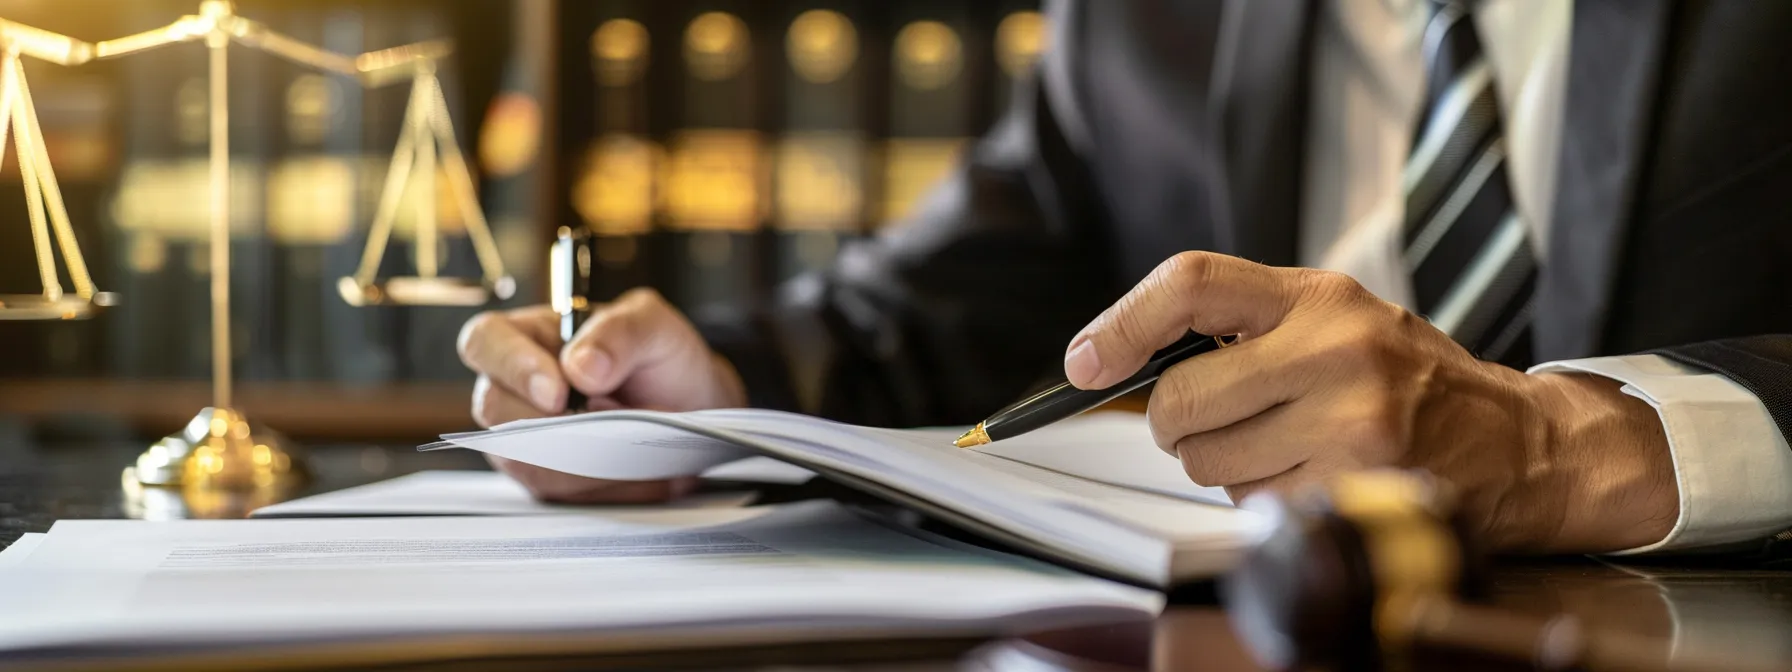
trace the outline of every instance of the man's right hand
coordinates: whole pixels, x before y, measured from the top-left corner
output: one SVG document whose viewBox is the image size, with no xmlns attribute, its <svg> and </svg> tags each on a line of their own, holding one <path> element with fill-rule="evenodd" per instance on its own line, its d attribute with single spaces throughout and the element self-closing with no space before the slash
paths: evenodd
<svg viewBox="0 0 1792 672">
<path fill-rule="evenodd" d="M 744 387 L 733 365 L 709 348 L 688 320 L 654 291 L 634 289 L 609 304 L 599 306 L 565 348 L 559 336 L 559 316 L 546 305 L 482 313 L 470 320 L 459 334 L 458 346 L 462 359 L 478 376 L 473 393 L 472 414 L 481 426 L 488 427 L 514 420 L 563 414 L 570 384 L 591 400 L 585 410 L 629 408 L 682 411 L 742 406 L 746 399 Z M 493 466 L 515 478 L 540 500 L 569 503 L 645 503 L 675 498 L 695 488 L 696 477 L 650 482 L 600 481 L 492 457 Z"/>
</svg>

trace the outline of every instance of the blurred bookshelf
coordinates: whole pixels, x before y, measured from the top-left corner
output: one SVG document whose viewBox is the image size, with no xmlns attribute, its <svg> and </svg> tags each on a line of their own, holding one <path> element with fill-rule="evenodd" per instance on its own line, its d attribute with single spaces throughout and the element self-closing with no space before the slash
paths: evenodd
<svg viewBox="0 0 1792 672">
<path fill-rule="evenodd" d="M 1014 78 L 1024 76 L 1050 32 L 1031 1 L 970 3 L 918 0 L 238 0 L 238 12 L 285 33 L 339 52 L 356 53 L 432 38 L 450 38 L 456 50 L 439 71 L 455 125 L 469 156 L 503 261 L 519 284 L 511 307 L 543 300 L 542 258 L 558 226 L 585 226 L 600 234 L 596 274 L 600 301 L 635 286 L 655 286 L 687 311 L 767 302 L 782 279 L 827 265 L 842 245 L 896 224 L 1006 104 Z M 243 408 L 263 422 L 299 439 L 418 438 L 466 428 L 471 377 L 454 352 L 458 329 L 477 309 L 430 307 L 350 307 L 337 295 L 336 281 L 357 265 L 405 108 L 406 86 L 364 89 L 355 81 L 313 72 L 271 56 L 240 50 L 232 53 L 233 341 Z M 102 420 L 150 437 L 171 431 L 207 402 L 205 55 L 197 46 L 67 69 L 27 64 L 50 153 L 99 284 L 120 294 L 122 304 L 87 322 L 0 322 L 0 424 Z M 195 10 L 198 0 L 0 0 L 0 17 L 92 40 L 143 31 Z M 16 159 L 0 167 L 0 293 L 37 289 Z M 479 271 L 455 208 L 443 202 L 442 272 L 469 276 Z M 408 274 L 413 231 L 401 217 L 385 265 Z"/>
</svg>

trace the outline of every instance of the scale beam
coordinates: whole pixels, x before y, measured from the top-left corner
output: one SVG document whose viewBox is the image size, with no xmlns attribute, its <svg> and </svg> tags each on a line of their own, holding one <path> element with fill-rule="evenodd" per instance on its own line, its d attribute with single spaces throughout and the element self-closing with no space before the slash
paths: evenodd
<svg viewBox="0 0 1792 672">
<path fill-rule="evenodd" d="M 73 66 L 86 63 L 95 57 L 95 45 L 63 35 L 15 22 L 0 20 L 0 42 L 26 56 L 66 66 Z"/>
</svg>

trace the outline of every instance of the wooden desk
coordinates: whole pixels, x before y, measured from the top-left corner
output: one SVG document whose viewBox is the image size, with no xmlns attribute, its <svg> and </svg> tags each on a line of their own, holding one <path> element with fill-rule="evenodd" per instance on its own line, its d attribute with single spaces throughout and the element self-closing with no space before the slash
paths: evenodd
<svg viewBox="0 0 1792 672">
<path fill-rule="evenodd" d="M 1769 666 L 1792 669 L 1792 567 L 1700 565 L 1617 567 L 1582 558 L 1506 563 L 1496 570 L 1492 587 L 1497 603 L 1534 612 L 1568 611 L 1596 625 L 1658 638 L 1678 656 L 1717 651 Z M 1093 670 L 1149 668 L 1163 670 L 1255 670 L 1233 636 L 1210 588 L 1198 587 L 1178 595 L 1180 602 L 1152 624 L 1037 634 L 1026 638 L 991 642 L 945 642 L 789 647 L 767 650 L 681 654 L 678 658 L 528 660 L 528 669 L 612 669 L 674 664 L 687 668 L 751 669 L 775 664 L 786 670 L 830 663 L 852 663 L 851 669 L 885 672 L 927 670 Z M 141 448 L 133 442 L 39 445 L 17 438 L 0 440 L 0 548 L 26 532 L 45 532 L 57 518 L 179 517 L 192 514 L 194 505 L 206 516 L 236 516 L 257 502 L 219 498 L 189 503 L 167 492 L 131 498 L 119 486 L 119 473 Z M 316 446 L 311 448 L 318 477 L 302 494 L 350 486 L 426 469 L 483 469 L 480 457 L 463 451 L 416 452 L 408 447 Z M 497 661 L 483 660 L 447 666 L 452 669 L 489 669 Z M 902 662 L 869 662 L 865 660 L 898 659 Z"/>
</svg>

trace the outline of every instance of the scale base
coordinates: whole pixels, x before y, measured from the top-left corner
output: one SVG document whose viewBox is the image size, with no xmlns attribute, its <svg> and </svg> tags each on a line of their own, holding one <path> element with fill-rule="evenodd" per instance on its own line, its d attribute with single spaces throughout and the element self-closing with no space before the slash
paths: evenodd
<svg viewBox="0 0 1792 672">
<path fill-rule="evenodd" d="M 353 277 L 343 277 L 338 284 L 339 293 L 349 305 L 357 307 L 384 305 L 413 306 L 446 306 L 477 307 L 485 305 L 494 300 L 506 300 L 515 294 L 515 283 L 513 277 L 505 276 L 491 282 L 468 278 L 403 276 L 362 284 Z"/>
<path fill-rule="evenodd" d="M 280 435 L 248 421 L 240 412 L 230 409 L 209 407 L 204 409 L 179 433 L 165 437 L 146 450 L 128 472 L 139 484 L 157 486 L 178 486 L 203 490 L 248 491 L 286 488 L 305 481 L 309 473 L 300 453 Z"/>
<path fill-rule="evenodd" d="M 109 292 L 98 292 L 90 300 L 67 294 L 54 299 L 41 295 L 22 295 L 12 294 L 0 295 L 0 320 L 34 320 L 43 321 L 66 320 L 84 320 L 92 317 L 102 309 L 116 304 L 117 296 Z"/>
</svg>

